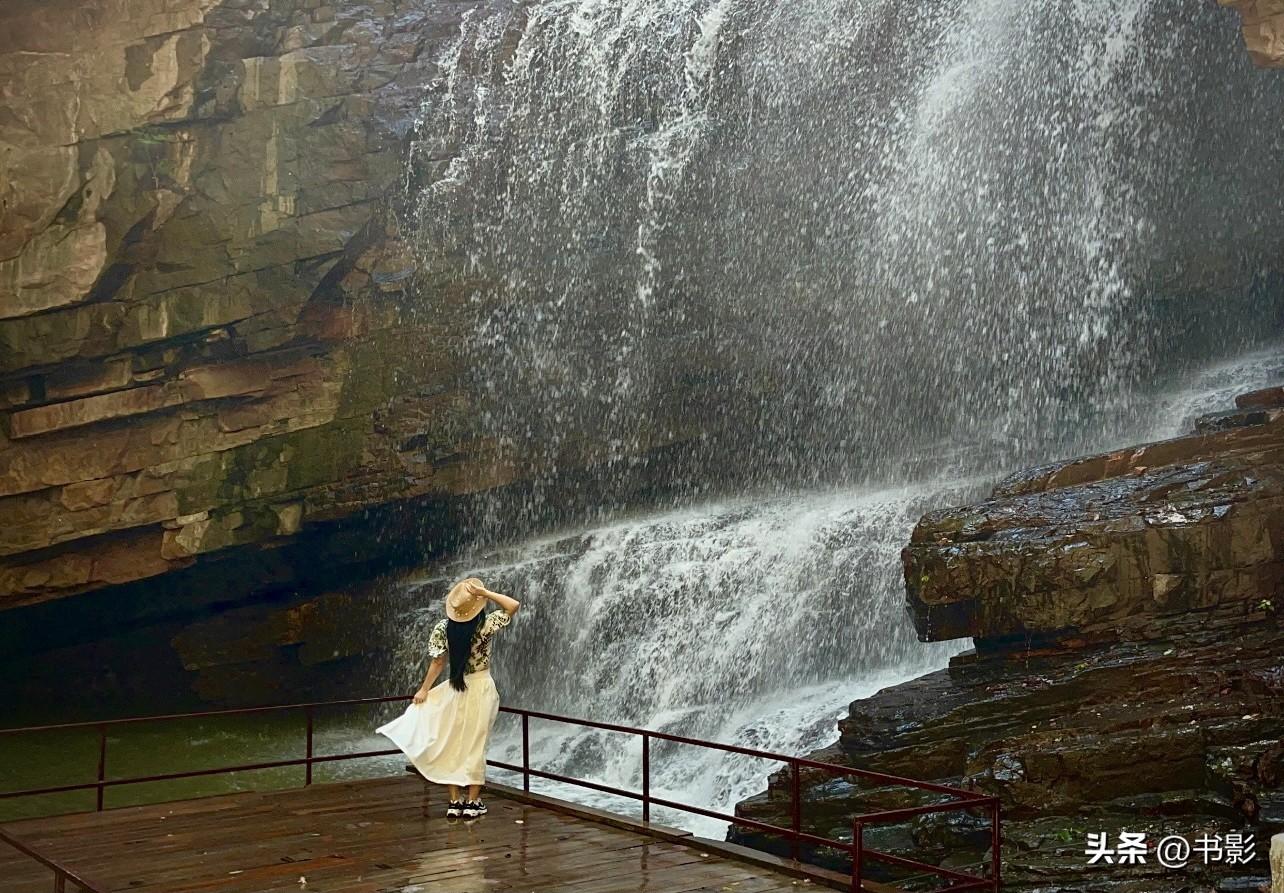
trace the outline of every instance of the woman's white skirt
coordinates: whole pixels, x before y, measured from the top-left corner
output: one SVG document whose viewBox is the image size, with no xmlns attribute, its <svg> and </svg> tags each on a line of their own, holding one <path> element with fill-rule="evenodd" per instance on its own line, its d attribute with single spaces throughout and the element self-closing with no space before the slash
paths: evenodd
<svg viewBox="0 0 1284 893">
<path fill-rule="evenodd" d="M 422 704 L 411 703 L 402 715 L 376 730 L 390 739 L 403 751 L 422 775 L 432 782 L 462 786 L 483 784 L 485 779 L 487 745 L 499 708 L 498 692 L 488 670 L 464 675 L 466 691 L 458 692 L 446 681 L 433 687 Z"/>
</svg>

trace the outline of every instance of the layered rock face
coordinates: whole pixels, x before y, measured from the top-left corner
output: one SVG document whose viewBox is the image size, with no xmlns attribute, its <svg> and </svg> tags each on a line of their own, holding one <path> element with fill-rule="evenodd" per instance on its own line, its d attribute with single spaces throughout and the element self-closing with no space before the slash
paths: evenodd
<svg viewBox="0 0 1284 893">
<path fill-rule="evenodd" d="M 1256 65 L 1266 68 L 1284 68 L 1284 3 L 1279 0 L 1219 0 L 1220 5 L 1234 7 L 1242 17 L 1245 44 L 1251 57 Z"/>
<path fill-rule="evenodd" d="M 0 491 L 0 609 L 169 574 L 246 546 L 275 546 L 372 506 L 455 496 L 509 482 L 516 472 L 494 458 L 494 441 L 466 420 L 470 404 L 453 351 L 465 289 L 448 271 L 419 269 L 400 241 L 385 202 L 403 169 L 404 138 L 438 74 L 435 57 L 479 1 L 379 0 L 358 3 L 122 0 L 23 0 L 0 11 L 0 78 L 6 99 L 0 125 Z M 416 275 L 428 282 L 415 299 L 432 303 L 432 313 L 409 313 L 407 291 Z"/>
<path fill-rule="evenodd" d="M 1001 797 L 1004 811 L 1004 883 L 1006 889 L 1151 891 L 1256 889 L 1268 877 L 1269 838 L 1284 829 L 1284 591 L 1281 584 L 1284 390 L 1241 395 L 1234 410 L 1201 419 L 1193 435 L 1036 469 L 1002 481 L 984 503 L 930 513 L 920 523 L 904 553 L 908 607 L 922 639 L 974 636 L 977 647 L 942 670 L 853 703 L 835 744 L 815 758 L 921 779 L 945 782 Z M 983 865 L 988 839 L 984 817 L 955 813 L 870 829 L 867 845 L 955 867 Z M 849 840 L 852 814 L 928 802 L 902 789 L 880 789 L 804 775 L 804 812 L 815 834 Z M 1200 836 L 1254 835 L 1256 849 L 1239 862 L 1196 854 L 1181 872 L 1158 865 L 1153 844 L 1174 834 L 1197 846 Z M 1088 863 L 1089 834 L 1104 834 L 1113 847 L 1122 832 L 1141 833 L 1151 846 L 1145 863 Z M 739 804 L 740 815 L 787 825 L 791 780 L 774 776 L 766 793 Z M 763 835 L 732 830 L 731 838 L 770 848 L 783 848 Z M 810 858 L 843 866 L 842 852 L 818 852 Z M 903 879 L 870 862 L 866 875 Z"/>
<path fill-rule="evenodd" d="M 456 355 L 471 291 L 454 258 L 440 257 L 441 269 L 422 269 L 404 248 L 384 201 L 402 176 L 404 140 L 424 99 L 442 89 L 437 60 L 467 14 L 484 12 L 495 0 L 362 0 L 358 2 L 212 0 L 14 0 L 0 9 L 0 82 L 5 101 L 0 130 L 0 487 L 0 609 L 153 578 L 249 547 L 286 543 L 322 523 L 350 518 L 372 506 L 442 500 L 511 483 L 525 475 L 471 419 L 476 402 L 461 374 L 473 360 Z M 680 382 L 657 441 L 646 450 L 702 434 L 683 404 Z M 609 450 L 577 431 L 575 465 Z M 429 152 L 429 167 L 451 164 L 450 145 Z"/>
<path fill-rule="evenodd" d="M 1001 482 L 987 502 L 931 513 L 920 522 L 903 554 L 909 607 L 923 639 L 975 638 L 981 650 L 1016 641 L 1071 637 L 1085 641 L 1148 638 L 1171 634 L 1175 624 L 1194 619 L 1199 624 L 1240 619 L 1259 610 L 1259 603 L 1284 586 L 1284 409 L 1248 406 L 1203 421 L 1194 435 L 1037 469 Z M 1273 392 L 1241 398 L 1244 403 L 1284 401 Z"/>
</svg>

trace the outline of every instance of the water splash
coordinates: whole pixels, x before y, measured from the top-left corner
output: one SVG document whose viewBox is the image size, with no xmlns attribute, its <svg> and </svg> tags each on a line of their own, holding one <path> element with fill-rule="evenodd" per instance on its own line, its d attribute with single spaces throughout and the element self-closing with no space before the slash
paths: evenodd
<svg viewBox="0 0 1284 893">
<path fill-rule="evenodd" d="M 550 0 L 483 7 L 468 15 L 429 95 L 406 179 L 410 214 L 427 283 L 455 287 L 473 340 L 461 349 L 485 427 L 537 482 L 523 505 L 483 502 L 482 543 L 501 540 L 550 507 L 561 520 L 557 472 L 592 464 L 609 489 L 627 472 L 660 489 L 735 480 L 779 495 L 659 512 L 484 553 L 411 583 L 435 600 L 447 579 L 466 569 L 521 594 L 528 608 L 503 645 L 497 670 L 503 694 L 523 705 L 798 753 L 828 742 L 846 701 L 939 665 L 960 645 L 921 645 L 903 616 L 898 552 L 921 511 L 981 494 L 973 478 L 1034 460 L 1117 445 L 1156 415 L 1155 392 L 1183 394 L 1182 382 L 1150 380 L 1178 355 L 1182 367 L 1250 345 L 1279 302 L 1245 300 L 1229 322 L 1191 326 L 1199 296 L 1246 295 L 1278 249 L 1259 234 L 1284 232 L 1284 208 L 1259 197 L 1284 161 L 1284 136 L 1257 123 L 1284 108 L 1282 82 L 1256 77 L 1223 13 L 1180 0 L 1081 0 L 1059 5 L 958 0 L 916 5 L 883 0 Z M 758 788 L 768 767 L 706 753 L 657 754 L 657 786 L 721 809 Z M 539 737 L 535 764 L 626 788 L 639 784 L 635 746 L 603 734 L 556 731 Z M 403 666 L 418 666 L 429 612 L 410 624 Z M 511 729 L 496 741 L 499 758 L 515 757 Z M 441 313 L 429 288 L 420 309 Z"/>
<path fill-rule="evenodd" d="M 403 581 L 398 605 L 417 598 L 424 607 L 406 620 L 391 690 L 411 687 L 422 668 L 426 635 L 440 615 L 440 599 L 454 578 L 476 572 L 495 588 L 519 594 L 525 605 L 517 623 L 504 632 L 494 669 L 503 700 L 533 709 L 642 727 L 782 753 L 805 754 L 833 743 L 836 723 L 851 701 L 942 666 L 967 642 L 920 643 L 905 614 L 899 553 L 917 519 L 928 509 L 975 499 L 988 491 L 987 481 L 960 478 L 885 489 L 848 489 L 722 501 L 627 518 L 583 531 L 561 533 L 470 556 Z M 1151 410 L 1135 427 L 1165 436 L 1189 431 L 1193 415 L 1224 407 L 1234 393 L 1284 382 L 1284 346 L 1200 369 L 1159 394 L 1136 395 Z M 656 744 L 652 780 L 658 796 L 724 811 L 761 788 L 764 777 L 780 766 L 712 751 Z M 532 726 L 534 767 L 625 789 L 640 789 L 640 743 L 623 735 L 537 723 Z M 546 793 L 623 812 L 636 812 L 637 804 L 571 786 L 536 783 Z M 519 731 L 502 721 L 491 756 L 506 762 L 521 763 Z M 657 820 L 718 837 L 720 822 L 660 811 Z"/>
<path fill-rule="evenodd" d="M 450 579 L 467 569 L 492 586 L 520 594 L 525 604 L 520 620 L 507 630 L 494 671 L 502 694 L 525 707 L 780 751 L 801 752 L 832 740 L 835 719 L 850 699 L 939 666 L 964 643 L 919 643 L 905 617 L 898 550 L 924 509 L 976 495 L 976 483 L 959 482 L 880 491 L 846 491 L 716 503 L 538 540 L 471 559 L 405 585 L 424 591 L 430 605 L 411 622 L 403 646 L 404 668 L 419 668 L 427 634 L 439 616 L 438 598 Z M 761 782 L 764 766 L 715 752 L 658 746 L 653 759 L 655 785 L 680 799 L 728 809 Z M 532 755 L 536 767 L 635 790 L 640 784 L 639 744 L 612 733 L 541 728 Z M 521 762 L 516 738 L 508 733 L 497 740 L 498 759 Z"/>
<path fill-rule="evenodd" d="M 1192 432 L 1196 419 L 1203 415 L 1232 409 L 1236 395 L 1269 387 L 1284 385 L 1284 344 L 1277 344 L 1270 348 L 1218 363 L 1188 374 L 1178 386 L 1160 395 L 1155 402 L 1154 420 L 1144 427 L 1144 435 L 1137 437 L 1138 441 L 1160 440 Z"/>
<path fill-rule="evenodd" d="M 657 488 L 726 479 L 784 488 L 912 478 L 922 471 L 922 444 L 972 444 L 963 473 L 1004 468 L 1091 446 L 1086 430 L 1121 429 L 1138 413 L 1137 388 L 1177 351 L 1232 351 L 1253 340 L 1245 325 L 1202 342 L 1190 332 L 1190 295 L 1238 293 L 1274 260 L 1268 233 L 1284 229 L 1284 209 L 1259 197 L 1284 159 L 1281 133 L 1258 125 L 1266 109 L 1284 110 L 1284 86 L 1254 73 L 1224 12 L 1175 0 L 1093 0 L 1029 7 L 993 0 L 908 4 L 883 0 L 554 0 L 480 10 L 469 18 L 426 105 L 408 182 L 424 268 L 465 287 L 474 342 L 466 347 L 484 425 L 538 480 L 529 504 L 491 514 L 495 534 L 557 502 L 556 473 L 590 464 L 608 482 L 628 470 Z M 675 443 L 689 458 L 683 467 L 657 449 Z M 1271 315 L 1266 301 L 1237 313 Z M 1206 150 L 1228 132 L 1233 143 Z"/>
</svg>

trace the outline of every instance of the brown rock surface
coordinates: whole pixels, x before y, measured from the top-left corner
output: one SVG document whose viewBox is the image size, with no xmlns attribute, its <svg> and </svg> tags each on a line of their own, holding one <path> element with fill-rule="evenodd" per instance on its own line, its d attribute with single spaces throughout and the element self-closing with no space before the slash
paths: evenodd
<svg viewBox="0 0 1284 893">
<path fill-rule="evenodd" d="M 987 502 L 930 513 L 921 520 L 903 554 L 909 608 L 923 639 L 977 638 L 980 646 L 1005 639 L 1072 635 L 1096 640 L 1161 636 L 1178 617 L 1195 611 L 1202 620 L 1251 614 L 1258 602 L 1284 586 L 1284 418 L 1261 412 L 1232 427 L 1033 469 L 1001 482 Z"/>
<path fill-rule="evenodd" d="M 1284 387 L 1269 387 L 1237 396 L 1235 401 L 1238 409 L 1276 409 L 1284 407 Z"/>
<path fill-rule="evenodd" d="M 299 531 L 316 507 L 336 513 L 330 492 L 358 469 L 385 482 L 379 500 L 447 491 L 435 481 L 409 479 L 393 448 L 381 450 L 392 466 L 373 467 L 373 415 L 388 397 L 387 383 L 399 373 L 414 381 L 419 368 L 412 353 L 394 374 L 383 360 L 353 374 L 355 357 L 375 357 L 398 339 L 395 307 L 351 306 L 364 295 L 337 287 L 342 272 L 383 255 L 379 204 L 400 167 L 401 128 L 418 106 L 442 30 L 422 27 L 435 5 L 411 0 L 326 6 L 310 2 L 58 0 L 8 3 L 0 14 L 0 65 L 9 115 L 0 120 L 0 180 L 6 215 L 0 246 L 0 356 L 5 438 L 0 438 L 0 608 L 163 574 L 230 546 L 276 541 Z M 341 332 L 316 329 L 328 306 L 345 306 L 351 323 Z M 422 370 L 449 389 L 451 369 Z"/>
<path fill-rule="evenodd" d="M 1279 756 L 1284 752 L 1284 669 L 1279 661 L 1284 638 L 1277 613 L 1264 613 L 1242 624 L 1191 633 L 1176 640 L 1136 643 L 1059 653 L 957 658 L 950 667 L 853 703 L 834 746 L 811 756 L 842 764 L 961 786 L 1001 797 L 1003 805 L 1004 888 L 1013 890 L 1170 891 L 1210 888 L 1229 875 L 1265 876 L 1267 839 L 1284 828 L 1284 787 Z M 1255 833 L 1257 858 L 1238 866 L 1196 864 L 1181 872 L 1168 871 L 1151 858 L 1141 865 L 1089 865 L 1085 854 L 1088 833 L 1106 833 L 1113 846 L 1120 831 L 1142 832 L 1152 843 L 1173 833 L 1193 842 L 1200 834 Z M 867 845 L 948 866 L 983 862 L 988 838 L 982 819 L 929 817 L 869 829 Z M 806 832 L 849 841 L 852 814 L 930 801 L 901 792 L 804 777 Z M 773 777 L 767 791 L 738 805 L 737 815 L 787 826 L 790 781 L 783 774 Z M 733 832 L 732 839 L 778 851 L 782 846 L 756 833 Z M 813 852 L 815 860 L 844 866 L 841 855 Z M 870 864 L 866 870 L 888 879 L 895 877 Z"/>
<path fill-rule="evenodd" d="M 985 502 L 928 513 L 904 551 L 908 606 L 923 639 L 974 636 L 977 647 L 941 670 L 852 703 L 837 742 L 814 758 L 973 789 L 1002 799 L 1005 890 L 1174 891 L 1197 889 L 1254 889 L 1268 874 L 1265 843 L 1284 826 L 1284 527 L 1284 426 L 1260 393 L 1238 402 L 1241 409 L 1199 419 L 1195 435 L 1036 468 L 1007 478 Z M 948 866 L 980 865 L 989 839 L 981 815 L 932 816 L 869 829 L 868 846 Z M 803 775 L 805 831 L 849 841 L 852 815 L 924 802 L 923 795 Z M 1181 872 L 1158 865 L 1153 845 L 1162 837 L 1254 834 L 1257 851 L 1242 865 L 1194 862 Z M 1144 864 L 1089 865 L 1087 835 L 1104 833 L 1112 845 L 1124 831 L 1143 834 L 1150 848 Z M 788 824 L 790 778 L 773 776 L 766 792 L 740 803 L 737 814 L 775 824 Z M 759 833 L 733 829 L 731 839 L 779 851 L 783 844 Z M 809 852 L 814 861 L 845 866 L 842 851 Z M 871 863 L 866 876 L 902 879 Z M 1247 886 L 1224 887 L 1233 876 Z"/>
<path fill-rule="evenodd" d="M 1255 64 L 1264 68 L 1284 68 L 1284 3 L 1279 0 L 1219 0 L 1220 5 L 1232 7 L 1240 13 L 1243 23 L 1242 27 L 1246 47 Z"/>
<path fill-rule="evenodd" d="M 422 506 L 521 481 L 534 473 L 475 426 L 467 360 L 451 353 L 470 317 L 458 312 L 467 290 L 448 256 L 424 270 L 401 242 L 391 205 L 404 167 L 405 142 L 421 103 L 441 87 L 436 58 L 458 32 L 460 17 L 492 0 L 368 0 L 332 5 L 305 0 L 16 0 L 0 7 L 0 200 L 5 210 L 0 251 L 0 610 L 192 568 L 247 547 L 273 547 L 382 505 Z M 343 561 L 342 550 L 319 548 L 329 561 Z M 243 580 L 246 591 L 282 580 Z"/>
</svg>

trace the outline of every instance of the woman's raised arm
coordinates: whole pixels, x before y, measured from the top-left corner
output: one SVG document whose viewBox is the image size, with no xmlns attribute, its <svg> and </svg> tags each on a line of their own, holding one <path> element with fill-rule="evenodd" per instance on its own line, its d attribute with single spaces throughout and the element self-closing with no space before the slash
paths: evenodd
<svg viewBox="0 0 1284 893">
<path fill-rule="evenodd" d="M 511 617 L 520 609 L 520 602 L 507 595 L 502 594 L 488 590 L 482 585 L 474 583 L 473 590 L 496 604 L 507 614 Z"/>
</svg>

